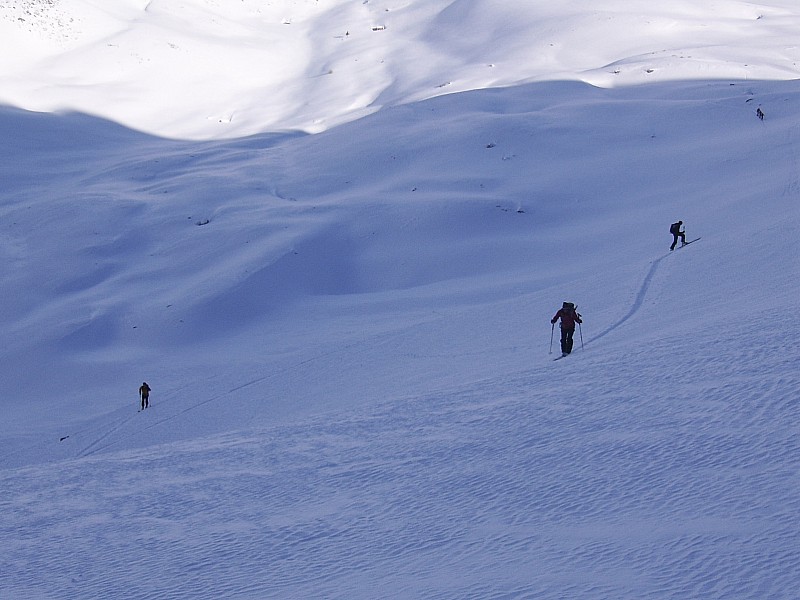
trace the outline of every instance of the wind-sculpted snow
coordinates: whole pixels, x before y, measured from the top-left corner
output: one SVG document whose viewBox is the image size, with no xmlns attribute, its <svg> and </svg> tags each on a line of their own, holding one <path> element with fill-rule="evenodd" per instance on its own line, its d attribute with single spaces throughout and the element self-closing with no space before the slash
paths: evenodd
<svg viewBox="0 0 800 600">
<path fill-rule="evenodd" d="M 0 57 L 0 247 L 0 409 L 0 598 L 323 598 L 793 600 L 800 586 L 797 403 L 800 328 L 794 316 L 800 278 L 800 88 L 796 79 L 798 5 L 787 0 L 682 2 L 434 0 L 346 0 L 43 2 L 0 2 L 0 39 L 13 49 Z M 572 355 L 556 362 L 558 333 L 549 320 L 564 300 L 576 303 L 583 316 Z M 680 218 L 695 245 L 670 253 L 668 225 Z M 141 381 L 151 385 L 150 408 L 138 412 Z"/>
<path fill-rule="evenodd" d="M 763 326 L 754 320 L 732 329 L 723 344 L 709 331 L 687 343 L 677 336 L 636 349 L 578 351 L 556 369 L 537 368 L 404 400 L 255 431 L 198 438 L 190 442 L 3 472 L 0 479 L 8 498 L 0 519 L 4 550 L 2 591 L 5 597 L 248 598 L 670 598 L 792 599 L 800 572 L 800 500 L 795 492 L 798 445 L 795 422 L 798 350 L 787 341 L 775 348 L 778 358 L 766 362 L 750 345 L 779 335 L 778 324 Z M 157 406 L 134 417 L 129 428 L 152 427 L 170 407 Z"/>
</svg>

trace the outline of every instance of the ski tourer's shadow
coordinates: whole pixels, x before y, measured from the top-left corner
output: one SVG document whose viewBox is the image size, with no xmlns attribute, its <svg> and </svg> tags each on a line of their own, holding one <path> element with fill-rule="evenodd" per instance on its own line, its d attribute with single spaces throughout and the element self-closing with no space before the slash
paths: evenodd
<svg viewBox="0 0 800 600">
<path fill-rule="evenodd" d="M 595 336 L 591 337 L 586 343 L 588 345 L 605 336 L 618 328 L 638 312 L 643 303 L 655 272 L 656 272 L 661 261 L 670 254 L 666 254 L 653 261 L 642 283 L 634 301 L 627 313 L 620 319 Z"/>
</svg>

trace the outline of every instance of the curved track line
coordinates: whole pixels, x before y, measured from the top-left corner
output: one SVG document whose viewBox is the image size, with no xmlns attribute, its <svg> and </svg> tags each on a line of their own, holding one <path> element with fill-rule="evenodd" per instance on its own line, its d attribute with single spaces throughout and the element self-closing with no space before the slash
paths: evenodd
<svg viewBox="0 0 800 600">
<path fill-rule="evenodd" d="M 637 313 L 642 306 L 653 277 L 657 270 L 660 262 L 670 254 L 665 254 L 652 262 L 651 266 L 646 275 L 642 283 L 635 299 L 628 312 L 619 320 L 611 325 L 603 331 L 590 339 L 585 343 L 589 344 L 605 336 L 618 328 Z"/>
</svg>

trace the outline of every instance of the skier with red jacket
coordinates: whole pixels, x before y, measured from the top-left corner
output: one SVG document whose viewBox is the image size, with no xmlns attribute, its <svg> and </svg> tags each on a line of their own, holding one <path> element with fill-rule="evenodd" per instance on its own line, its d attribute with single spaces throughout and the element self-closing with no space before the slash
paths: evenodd
<svg viewBox="0 0 800 600">
<path fill-rule="evenodd" d="M 561 318 L 561 339 L 560 341 L 561 345 L 562 356 L 564 357 L 571 353 L 573 345 L 573 339 L 576 323 L 582 323 L 581 316 L 577 313 L 575 305 L 570 302 L 563 302 L 562 308 L 558 310 L 554 317 L 550 320 L 553 325 Z"/>
</svg>

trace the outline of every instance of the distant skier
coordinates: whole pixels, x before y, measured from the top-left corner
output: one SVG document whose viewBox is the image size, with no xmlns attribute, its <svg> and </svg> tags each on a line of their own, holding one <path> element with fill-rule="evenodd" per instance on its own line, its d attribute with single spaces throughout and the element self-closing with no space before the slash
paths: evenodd
<svg viewBox="0 0 800 600">
<path fill-rule="evenodd" d="M 149 407 L 149 394 L 151 389 L 147 383 L 143 382 L 139 389 L 139 393 L 141 398 L 141 411 Z"/>
<path fill-rule="evenodd" d="M 763 121 L 765 116 L 764 112 L 763 111 L 760 107 L 758 107 L 756 113 L 758 118 Z"/>
<path fill-rule="evenodd" d="M 685 231 L 680 231 L 683 224 L 682 220 L 670 225 L 670 232 L 673 236 L 673 241 L 670 247 L 670 251 L 674 250 L 677 244 L 679 237 L 681 240 L 681 247 L 686 245 Z"/>
<path fill-rule="evenodd" d="M 581 316 L 576 310 L 575 304 L 569 302 L 563 302 L 562 308 L 558 310 L 554 317 L 551 320 L 551 324 L 555 324 L 560 319 L 561 338 L 560 340 L 562 355 L 564 357 L 571 353 L 573 346 L 573 339 L 576 323 L 582 323 Z"/>
</svg>

